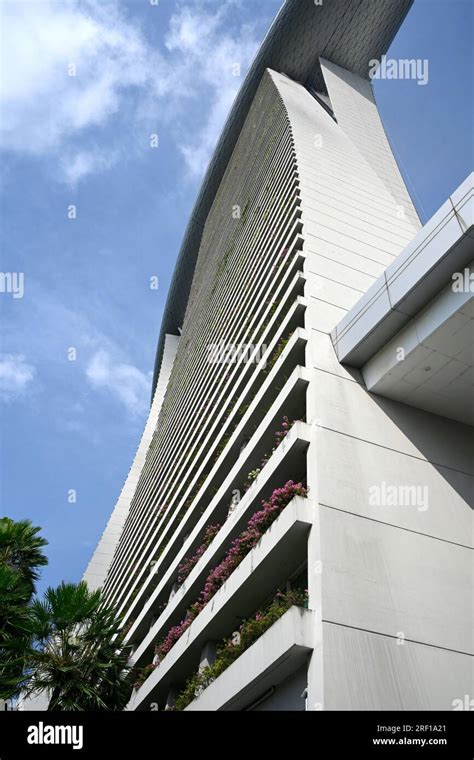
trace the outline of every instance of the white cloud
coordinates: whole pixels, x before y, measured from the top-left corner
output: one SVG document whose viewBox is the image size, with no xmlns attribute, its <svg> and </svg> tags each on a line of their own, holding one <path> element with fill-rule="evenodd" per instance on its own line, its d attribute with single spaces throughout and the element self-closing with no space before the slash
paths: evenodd
<svg viewBox="0 0 474 760">
<path fill-rule="evenodd" d="M 35 370 L 33 366 L 27 363 L 25 357 L 20 354 L 3 354 L 0 358 L 0 400 L 8 402 L 22 395 L 28 385 L 33 379 L 35 374 Z"/>
<path fill-rule="evenodd" d="M 74 186 L 82 179 L 88 175 L 109 168 L 114 165 L 118 157 L 117 152 L 113 151 L 108 152 L 95 149 L 80 151 L 74 154 L 68 155 L 61 159 L 60 165 L 63 179 L 69 184 Z"/>
<path fill-rule="evenodd" d="M 209 114 L 207 121 L 203 128 L 190 140 L 184 142 L 180 147 L 191 175 L 199 177 L 203 174 L 206 168 L 221 131 L 226 116 L 230 108 L 236 93 L 232 88 L 224 89 L 216 98 L 215 102 L 211 108 Z"/>
<path fill-rule="evenodd" d="M 185 7 L 173 16 L 170 23 L 170 30 L 166 39 L 166 46 L 181 63 L 178 80 L 184 84 L 187 92 L 205 91 L 210 102 L 206 109 L 208 115 L 204 125 L 193 135 L 188 130 L 180 148 L 191 174 L 199 176 L 205 169 L 232 103 L 240 87 L 244 74 L 254 55 L 258 45 L 250 26 L 243 27 L 234 37 L 229 31 L 229 27 L 226 23 L 226 14 L 231 4 L 223 3 L 218 9 L 213 8 L 212 14 Z"/>
<path fill-rule="evenodd" d="M 36 3 L 8 2 L 2 6 L 3 33 L 1 94 L 2 98 L 2 142 L 4 147 L 37 153 L 56 147 L 69 135 L 84 128 L 103 123 L 118 110 L 122 91 L 133 86 L 143 86 L 147 81 L 150 63 L 147 58 L 150 52 L 138 32 L 120 18 L 114 5 L 106 2 L 102 8 L 95 2 L 77 3 L 67 0 L 61 3 L 45 1 Z M 69 76 L 71 66 L 76 68 L 76 76 Z"/>
<path fill-rule="evenodd" d="M 0 105 L 2 113 L 1 144 L 6 149 L 55 159 L 61 180 L 73 184 L 94 172 L 109 168 L 123 155 L 132 155 L 131 133 L 149 128 L 153 120 L 171 127 L 191 174 L 201 173 L 207 163 L 230 105 L 243 79 L 234 75 L 233 66 L 239 64 L 243 75 L 257 46 L 251 27 L 233 28 L 226 19 L 233 0 L 222 3 L 210 13 L 200 7 L 176 5 L 177 11 L 171 17 L 162 52 L 148 41 L 139 27 L 126 17 L 118 4 L 112 0 L 43 0 L 39 2 L 12 2 L 2 2 L 3 42 Z M 200 118 L 198 126 L 194 131 L 187 108 L 194 99 Z M 125 116 L 131 131 L 106 129 Z M 76 76 L 68 76 L 71 65 L 76 67 Z M 138 138 L 137 145 L 145 146 L 146 140 Z M 89 144 L 92 132 L 94 149 Z"/>
<path fill-rule="evenodd" d="M 134 366 L 129 364 L 114 361 L 108 352 L 102 349 L 93 355 L 86 369 L 86 375 L 92 387 L 110 392 L 112 396 L 121 402 L 132 416 L 137 416 L 143 414 L 149 405 L 151 385 L 151 372 L 147 375 Z"/>
</svg>

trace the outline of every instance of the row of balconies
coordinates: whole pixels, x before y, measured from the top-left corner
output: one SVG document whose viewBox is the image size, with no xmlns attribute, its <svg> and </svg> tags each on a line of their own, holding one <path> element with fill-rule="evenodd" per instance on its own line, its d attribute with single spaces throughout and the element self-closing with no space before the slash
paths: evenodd
<svg viewBox="0 0 474 760">
<path fill-rule="evenodd" d="M 264 534 L 257 545 L 252 549 L 148 677 L 142 686 L 135 691 L 128 709 L 148 710 L 153 702 L 163 708 L 166 704 L 170 690 L 175 692 L 200 665 L 202 652 L 207 642 L 218 641 L 231 634 L 242 620 L 253 614 L 255 610 L 303 566 L 307 560 L 307 542 L 313 519 L 311 498 L 295 497 L 283 510 L 279 516 Z M 134 666 L 150 655 L 158 631 L 165 628 L 165 618 L 172 619 L 171 610 L 182 609 L 200 586 L 209 568 L 215 564 L 223 545 L 229 543 L 240 531 L 248 518 L 248 513 L 243 502 L 230 517 L 183 585 L 174 596 L 167 608 L 134 655 Z M 282 659 L 282 652 L 300 646 L 309 651 L 309 638 L 306 631 L 295 625 L 294 615 L 289 615 L 293 621 L 270 658 L 272 662 Z M 246 689 L 251 680 L 263 674 L 269 666 L 268 657 L 254 663 L 252 676 L 239 679 Z M 231 680 L 235 692 L 235 684 L 229 673 L 225 680 Z M 250 649 L 243 654 L 249 658 Z M 255 509 L 255 498 L 250 502 Z M 223 677 L 224 672 L 212 687 Z"/>
<path fill-rule="evenodd" d="M 300 668 L 306 665 L 313 650 L 314 624 L 312 611 L 293 606 L 286 613 L 194 700 L 185 709 L 189 711 L 217 711 L 224 710 L 241 711 L 259 703 L 268 695 L 278 689 L 279 685 Z"/>
<path fill-rule="evenodd" d="M 215 324 L 215 309 L 213 309 L 214 319 L 213 325 L 209 324 L 206 329 L 204 325 L 200 326 L 199 332 L 194 342 L 194 350 L 189 355 L 191 361 L 187 360 L 186 367 L 175 367 L 177 375 L 174 386 L 178 387 L 177 402 L 173 407 L 163 409 L 161 417 L 162 422 L 173 412 L 182 423 L 184 417 L 188 423 L 192 425 L 194 430 L 198 430 L 201 424 L 198 418 L 193 421 L 193 415 L 200 403 L 200 394 L 204 392 L 211 379 L 207 376 L 212 368 L 205 364 L 205 358 L 200 357 L 201 365 L 197 365 L 193 358 L 194 354 L 199 360 L 199 352 L 196 353 L 196 347 L 202 340 L 209 341 L 209 335 L 216 334 L 216 325 L 222 331 L 223 322 L 227 322 L 227 317 L 232 311 L 232 306 L 229 302 L 229 294 L 241 294 L 244 283 L 229 283 L 225 291 L 228 299 L 223 304 L 224 312 L 220 320 Z M 258 284 L 263 275 L 259 269 L 258 277 L 253 278 L 247 277 L 247 284 L 253 279 L 252 286 L 255 291 L 252 298 L 256 300 L 254 304 L 246 302 L 248 297 L 240 298 L 235 310 L 237 315 L 231 322 L 242 321 L 242 313 L 248 313 L 252 315 L 253 319 L 257 319 L 256 325 L 258 329 L 258 322 L 260 311 L 265 302 L 265 294 L 268 299 L 270 291 L 277 298 L 277 292 L 284 286 L 283 281 L 278 285 L 279 276 L 273 284 L 277 286 L 275 291 L 266 280 Z M 283 238 L 273 244 L 281 251 L 281 248 L 294 249 L 301 247 L 301 240 L 298 236 L 301 229 L 301 224 L 298 220 L 299 215 L 297 198 L 295 197 L 292 203 L 293 209 L 289 215 Z M 184 480 L 189 479 L 189 452 L 187 453 L 182 449 L 183 435 L 177 435 L 181 441 L 180 452 L 175 451 L 169 430 L 165 433 L 166 425 L 161 425 L 162 430 L 166 437 L 166 450 L 173 463 L 174 474 L 179 477 L 179 469 L 175 468 L 178 453 L 187 459 Z M 147 500 L 141 485 L 136 492 L 141 494 L 136 506 L 132 505 L 130 515 L 134 523 L 137 519 L 137 507 L 139 502 L 141 512 L 146 511 Z M 192 393 L 187 393 L 182 399 L 182 388 L 180 396 L 179 387 L 186 381 L 192 384 Z M 229 334 L 229 339 L 236 341 L 243 340 L 243 337 L 237 337 L 235 330 Z M 256 264 L 256 251 L 249 257 L 255 267 Z M 160 465 L 162 480 L 164 477 L 164 461 Z M 243 374 L 248 374 L 252 367 L 248 365 Z M 238 376 L 229 379 L 234 386 Z M 143 535 L 143 524 L 140 524 L 140 534 Z M 217 376 L 212 381 L 218 387 Z M 194 412 L 189 406 L 190 401 L 194 406 Z M 287 280 L 287 276 L 285 275 L 280 279 Z M 148 461 L 143 473 L 148 469 Z M 146 476 L 143 480 L 144 485 L 147 481 Z M 293 265 L 289 268 L 294 271 Z M 156 442 L 153 442 L 151 451 Z M 269 279 L 274 280 L 273 275 Z M 180 433 L 176 429 L 175 434 Z"/>
<path fill-rule="evenodd" d="M 244 528 L 249 518 L 258 508 L 259 500 L 290 479 L 306 481 L 306 449 L 310 442 L 308 426 L 302 421 L 297 421 L 281 444 L 277 447 L 233 511 L 229 512 L 232 492 L 245 481 L 250 470 L 258 464 L 268 449 L 274 432 L 284 415 L 292 419 L 305 416 L 305 391 L 309 378 L 305 369 L 294 361 L 304 362 L 307 335 L 302 327 L 297 327 L 224 447 L 189 511 L 181 531 L 176 531 L 149 580 L 147 601 L 128 632 L 128 640 L 139 642 L 133 654 L 133 668 L 151 667 L 156 642 L 165 637 L 168 630 L 183 619 L 189 606 L 196 600 L 209 572 L 219 561 L 225 551 Z M 158 665 L 150 673 L 141 687 L 134 692 L 129 708 L 139 710 L 150 709 L 150 705 L 168 706 L 188 677 L 199 668 L 206 645 L 229 635 L 240 621 L 253 613 L 257 607 L 307 561 L 307 539 L 312 520 L 311 510 L 306 500 L 296 499 L 285 510 Z M 254 653 L 263 646 L 259 639 L 242 656 L 253 661 L 253 668 L 242 680 L 234 676 L 241 671 L 236 662 L 211 685 L 215 709 L 237 709 L 263 690 L 271 674 L 272 688 L 303 662 L 311 650 L 308 622 L 310 614 L 293 608 L 265 634 L 266 640 L 273 640 L 273 628 L 277 628 L 277 648 L 272 647 L 262 659 Z M 177 585 L 178 569 L 184 557 L 190 556 L 200 544 L 207 525 L 224 522 L 215 538 L 181 585 Z M 299 295 L 283 320 L 293 327 L 300 322 L 299 312 L 304 315 L 305 300 Z M 220 481 L 220 486 L 205 511 L 196 522 L 199 504 Z M 207 689 L 186 709 L 206 709 Z M 275 391 L 283 381 L 283 385 L 275 398 Z M 248 429 L 255 430 L 248 440 Z M 191 535 L 182 534 L 191 527 Z M 275 334 L 275 345 L 281 330 Z"/>
<path fill-rule="evenodd" d="M 155 565 L 148 576 L 146 590 L 149 600 L 136 599 L 124 621 L 125 625 L 135 612 L 137 619 L 128 632 L 128 638 L 131 642 L 141 638 L 155 611 L 166 602 L 177 579 L 179 565 L 184 557 L 193 553 L 200 544 L 206 526 L 211 523 L 223 522 L 226 518 L 233 493 L 236 489 L 242 490 L 249 472 L 259 466 L 263 456 L 270 451 L 273 444 L 273 436 L 284 415 L 292 419 L 305 418 L 305 390 L 309 381 L 306 369 L 294 362 L 303 356 L 306 343 L 306 332 L 298 327 L 291 339 L 228 442 L 217 467 L 189 510 L 188 517 L 172 537 L 160 558 L 160 564 Z M 293 445 L 301 440 L 303 447 L 307 446 L 306 426 L 302 423 L 297 423 L 283 442 L 276 450 L 252 486 L 252 493 L 259 483 L 266 483 L 272 472 L 275 464 L 280 468 L 279 459 L 283 459 L 274 487 L 281 485 L 290 478 L 295 479 L 302 468 L 292 457 Z M 290 373 L 279 392 L 275 389 L 279 378 L 286 377 L 286 372 Z M 246 432 L 250 429 L 255 430 L 250 438 L 246 440 Z M 199 510 L 199 504 L 207 504 L 202 515 Z M 242 500 L 248 499 L 248 495 L 244 494 Z"/>
<path fill-rule="evenodd" d="M 205 268 L 198 269 L 184 333 L 190 349 L 180 350 L 172 377 L 172 392 L 163 410 L 163 421 L 147 457 L 130 512 L 130 517 L 108 580 L 111 598 L 125 613 L 126 639 L 134 645 L 132 664 L 134 672 L 155 666 L 132 696 L 129 709 L 163 709 L 198 669 L 215 643 L 232 634 L 238 624 L 271 600 L 277 591 L 306 576 L 308 534 L 313 520 L 311 500 L 295 496 L 197 615 L 158 663 L 154 650 L 172 628 L 186 618 L 187 611 L 198 598 L 211 571 L 226 557 L 234 540 L 244 532 L 249 520 L 260 508 L 260 501 L 289 480 L 306 482 L 306 451 L 310 442 L 310 430 L 306 422 L 306 390 L 310 378 L 304 366 L 307 335 L 303 328 L 305 307 L 299 187 L 291 135 L 282 118 L 274 127 L 281 148 L 267 142 L 265 160 L 248 167 L 248 179 L 241 181 L 241 169 L 216 199 L 215 209 L 224 208 L 236 193 L 248 198 L 240 228 L 215 214 L 215 224 L 208 223 L 204 237 L 217 277 L 208 285 Z M 310 611 L 291 608 L 241 655 L 240 662 L 249 662 L 245 678 L 238 677 L 239 663 L 235 662 L 189 705 L 189 709 L 204 709 L 210 688 L 216 692 L 213 709 L 240 709 L 266 688 L 269 677 L 273 688 L 306 659 L 311 650 Z M 247 336 L 257 347 L 267 344 L 266 358 L 273 357 L 266 371 L 256 371 L 253 364 L 226 368 L 205 366 L 203 349 L 213 334 L 237 342 Z M 179 586 L 179 566 L 200 547 L 207 527 L 219 522 L 220 529 Z M 274 435 L 284 417 L 297 421 L 276 448 Z M 276 186 L 271 207 L 258 201 L 270 181 Z M 157 502 L 167 505 L 158 524 L 150 507 Z M 262 643 L 266 642 L 266 656 L 257 655 Z M 263 183 L 262 171 L 269 176 Z"/>
<path fill-rule="evenodd" d="M 300 272 L 292 266 L 288 274 L 295 272 L 293 278 L 288 281 L 281 306 L 286 309 L 280 313 L 285 315 L 282 321 L 280 314 L 276 312 L 270 321 L 266 330 L 261 337 L 261 342 L 268 341 L 268 348 L 267 355 L 271 355 L 279 337 L 283 333 L 288 334 L 299 324 L 301 324 L 305 303 L 297 297 L 292 306 L 288 306 L 298 293 L 302 291 L 304 279 Z M 264 376 L 259 373 L 254 373 L 244 391 L 239 402 L 248 402 L 248 396 L 256 393 L 258 386 Z M 171 532 L 176 528 L 174 514 L 170 521 L 170 526 L 162 530 L 162 543 L 166 543 Z M 302 266 L 304 258 L 302 254 L 298 254 L 294 263 L 298 267 Z M 196 463 L 188 469 L 185 481 L 196 471 Z M 157 547 L 156 537 L 150 539 L 147 546 Z M 143 535 L 140 548 L 142 555 L 148 550 L 143 545 Z M 205 464 L 205 459 L 200 469 L 195 473 L 194 483 Z M 203 452 L 207 451 L 204 447 Z M 209 473 L 209 464 L 207 468 Z M 225 429 L 225 422 L 223 428 Z"/>
<path fill-rule="evenodd" d="M 151 663 L 156 641 L 181 620 L 201 589 L 206 576 L 258 508 L 258 500 L 289 479 L 305 481 L 306 460 L 305 451 L 309 442 L 309 431 L 304 422 L 297 422 L 283 442 L 279 445 L 233 511 L 229 513 L 230 493 L 243 483 L 252 467 L 256 467 L 268 450 L 273 434 L 284 415 L 293 418 L 305 417 L 305 390 L 308 380 L 304 369 L 294 363 L 303 362 L 307 335 L 300 326 L 306 303 L 298 294 L 305 278 L 299 272 L 290 280 L 292 265 L 283 280 L 290 284 L 285 291 L 285 302 L 296 297 L 292 306 L 278 309 L 284 316 L 283 321 L 276 314 L 260 332 L 261 339 L 269 342 L 268 355 L 275 349 L 282 334 L 293 334 L 260 386 L 251 378 L 256 386 L 247 410 L 231 431 L 183 521 L 182 530 L 175 530 L 152 572 L 145 592 L 150 596 L 127 634 L 130 641 L 140 641 L 134 653 L 133 664 L 137 669 Z M 229 633 L 229 626 L 249 614 L 271 594 L 307 561 L 307 534 L 312 520 L 293 504 L 288 506 L 269 530 L 190 626 L 133 697 L 130 709 L 145 709 L 153 701 L 164 707 L 171 691 L 199 666 L 201 651 L 206 641 L 213 641 Z M 212 543 L 179 588 L 176 583 L 179 564 L 200 545 L 204 530 L 211 521 L 225 521 Z M 198 522 L 199 503 L 208 502 L 213 490 L 218 490 Z M 307 653 L 308 649 L 295 644 L 295 651 Z M 286 558 L 283 563 L 279 558 L 280 550 Z M 285 678 L 285 668 L 281 668 L 281 677 Z M 184 533 L 191 528 L 191 536 Z M 135 610 L 141 605 L 138 599 Z"/>
<path fill-rule="evenodd" d="M 197 399 L 198 391 L 198 386 L 202 381 L 202 377 L 198 374 L 197 378 L 198 382 L 196 386 L 196 382 L 193 387 L 193 399 Z M 140 500 L 141 507 L 140 508 L 141 511 L 146 508 L 146 500 L 143 493 L 141 493 Z M 173 453 L 167 443 L 167 448 L 169 451 L 169 455 L 173 454 L 174 469 L 175 469 L 176 457 L 176 452 Z M 144 526 L 141 520 L 140 529 L 140 537 L 143 538 L 143 532 Z M 119 551 L 122 556 L 125 544 L 122 541 L 122 546 Z M 117 586 L 117 578 L 113 577 L 113 583 L 116 588 Z M 186 479 L 189 475 L 189 467 L 187 467 L 186 474 Z M 135 510 L 134 510 L 132 505 L 131 516 L 134 515 Z M 112 576 L 114 576 L 114 572 L 112 572 L 110 578 L 110 582 L 112 582 Z M 181 405 L 180 413 L 182 418 L 183 409 Z M 136 492 L 138 493 L 142 488 L 140 485 Z M 233 291 L 238 293 L 238 289 L 234 288 Z M 130 551 L 128 548 L 127 551 L 130 557 Z M 180 377 L 182 377 L 184 373 L 180 373 Z M 137 536 L 135 540 L 138 540 L 138 536 Z M 134 520 L 137 519 L 135 515 Z M 294 231 L 290 234 L 294 234 Z M 232 289 L 229 291 L 232 292 Z M 146 477 L 144 481 L 146 481 Z M 146 467 L 145 470 L 146 473 Z M 123 561 L 122 564 L 123 567 Z"/>
<path fill-rule="evenodd" d="M 158 559 L 153 575 L 142 573 L 144 582 L 139 595 L 131 602 L 123 623 L 136 616 L 143 603 L 143 596 L 152 592 L 155 585 L 158 570 L 162 576 L 173 557 L 179 552 L 184 538 L 194 527 L 199 515 L 199 507 L 209 502 L 224 481 L 228 483 L 230 491 L 237 487 L 238 481 L 229 479 L 228 475 L 232 462 L 236 460 L 239 451 L 251 436 L 253 443 L 247 450 L 245 459 L 247 470 L 245 475 L 259 464 L 261 458 L 268 450 L 269 438 L 285 414 L 293 419 L 304 418 L 304 396 L 296 391 L 299 386 L 303 387 L 296 375 L 290 383 L 287 379 L 299 362 L 303 362 L 306 343 L 306 332 L 301 328 L 294 329 L 297 324 L 301 322 L 305 307 L 304 299 L 298 296 L 285 318 L 284 329 L 293 330 L 292 335 L 281 354 L 250 402 L 246 410 L 217 459 L 179 525 L 170 526 L 163 552 Z M 266 409 L 273 409 L 273 417 L 266 415 L 267 422 L 264 426 L 261 421 Z M 218 517 L 222 519 L 227 505 L 220 510 Z M 273 344 L 267 349 L 271 352 Z M 249 396 L 244 395 L 244 399 L 248 400 Z M 278 401 L 280 393 L 283 397 Z"/>
<path fill-rule="evenodd" d="M 304 422 L 296 422 L 286 437 L 271 456 L 268 462 L 243 496 L 237 506 L 226 519 L 230 503 L 230 489 L 233 478 L 238 472 L 243 478 L 248 471 L 243 452 L 229 474 L 228 482 L 215 497 L 174 559 L 167 571 L 160 578 L 153 593 L 143 609 L 142 613 L 128 633 L 128 641 L 141 641 L 134 654 L 134 664 L 143 665 L 151 653 L 153 643 L 165 629 L 182 619 L 187 607 L 198 593 L 209 571 L 233 540 L 243 529 L 262 499 L 269 495 L 273 490 L 291 479 L 296 482 L 306 477 L 306 450 L 309 444 L 309 427 Z M 207 525 L 219 522 L 216 508 L 221 502 L 225 505 L 224 524 L 204 555 L 174 595 L 170 598 L 175 589 L 179 566 L 185 556 L 191 556 L 200 544 L 202 536 Z M 166 604 L 158 619 L 154 621 L 155 610 L 159 608 Z M 294 380 L 299 381 L 298 372 Z"/>
</svg>

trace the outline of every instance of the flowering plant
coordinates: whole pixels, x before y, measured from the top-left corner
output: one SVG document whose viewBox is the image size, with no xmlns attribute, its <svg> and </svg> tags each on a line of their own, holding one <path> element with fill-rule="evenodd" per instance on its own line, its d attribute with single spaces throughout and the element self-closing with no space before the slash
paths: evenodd
<svg viewBox="0 0 474 760">
<path fill-rule="evenodd" d="M 193 556 L 188 558 L 185 558 L 178 568 L 178 583 L 182 584 L 198 561 L 205 552 L 220 529 L 220 525 L 216 524 L 217 525 L 209 525 L 205 530 L 202 544 L 198 548 Z"/>
<path fill-rule="evenodd" d="M 295 421 L 290 421 L 288 417 L 285 415 L 282 420 L 281 425 L 281 429 L 275 432 L 275 445 L 270 454 L 265 454 L 261 460 L 260 467 L 248 473 L 246 482 L 244 484 L 244 491 L 247 491 L 258 476 L 263 468 L 267 463 L 273 453 L 290 431 Z"/>
<path fill-rule="evenodd" d="M 256 468 L 248 473 L 246 482 L 244 484 L 244 491 L 247 491 L 248 489 L 261 472 L 261 468 Z"/>
<path fill-rule="evenodd" d="M 295 589 L 284 593 L 279 591 L 272 602 L 263 610 L 257 612 L 254 616 L 243 621 L 239 629 L 239 635 L 224 640 L 217 650 L 215 662 L 190 677 L 183 690 L 178 696 L 172 710 L 177 711 L 182 711 L 208 686 L 279 619 L 292 606 L 307 607 L 307 592 Z"/>
<path fill-rule="evenodd" d="M 135 681 L 133 685 L 134 689 L 138 689 L 145 681 L 148 677 L 153 671 L 155 667 L 153 663 L 150 663 L 142 668 L 137 672 L 137 676 Z"/>
<path fill-rule="evenodd" d="M 287 505 L 296 495 L 307 497 L 308 490 L 300 483 L 295 484 L 291 479 L 282 487 L 273 491 L 269 500 L 262 502 L 262 509 L 254 513 L 249 521 L 245 530 L 232 542 L 231 546 L 223 560 L 209 573 L 203 589 L 198 598 L 188 609 L 184 620 L 170 629 L 163 641 L 155 647 L 155 652 L 157 663 L 162 660 L 216 593 L 244 558 L 258 542 L 264 533 Z"/>
<path fill-rule="evenodd" d="M 294 423 L 294 421 L 290 421 L 288 417 L 285 415 L 282 420 L 281 425 L 281 430 L 275 432 L 275 437 L 276 447 L 278 447 L 283 440 L 288 434 L 290 430 Z"/>
</svg>

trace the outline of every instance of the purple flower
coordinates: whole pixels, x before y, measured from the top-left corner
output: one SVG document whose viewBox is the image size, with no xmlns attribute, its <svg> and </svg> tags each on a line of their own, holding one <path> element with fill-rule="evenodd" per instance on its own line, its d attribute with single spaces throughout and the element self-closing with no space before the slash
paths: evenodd
<svg viewBox="0 0 474 760">
<path fill-rule="evenodd" d="M 248 522 L 246 529 L 233 541 L 224 559 L 214 568 L 209 573 L 203 588 L 196 602 L 190 606 L 185 619 L 178 625 L 171 628 L 162 642 L 155 647 L 155 651 L 158 661 L 161 661 L 198 615 L 245 557 L 258 542 L 264 533 L 296 494 L 306 498 L 308 491 L 300 482 L 296 484 L 290 480 L 283 487 L 274 490 L 268 501 L 262 501 L 262 509 L 254 513 Z M 202 553 L 219 530 L 219 526 L 210 526 L 206 531 L 205 540 L 209 540 Z M 188 562 L 192 562 L 193 558 L 184 561 L 182 567 Z M 203 544 L 196 553 L 202 548 Z"/>
</svg>

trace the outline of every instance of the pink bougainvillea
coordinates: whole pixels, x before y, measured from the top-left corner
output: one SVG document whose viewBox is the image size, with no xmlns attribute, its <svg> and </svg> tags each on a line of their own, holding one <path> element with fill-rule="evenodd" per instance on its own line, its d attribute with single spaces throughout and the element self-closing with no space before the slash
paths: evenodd
<svg viewBox="0 0 474 760">
<path fill-rule="evenodd" d="M 295 421 L 294 420 L 290 421 L 288 417 L 285 415 L 282 420 L 281 425 L 281 430 L 275 432 L 275 438 L 276 446 L 278 446 L 287 435 L 291 429 Z"/>
<path fill-rule="evenodd" d="M 306 487 L 301 483 L 295 483 L 290 480 L 283 487 L 275 489 L 267 501 L 262 501 L 262 509 L 254 513 L 249 521 L 245 530 L 233 541 L 229 550 L 223 560 L 208 575 L 204 587 L 195 603 L 191 605 L 186 614 L 185 619 L 170 629 L 162 642 L 155 647 L 156 660 L 157 664 L 162 660 L 216 593 L 244 558 L 256 545 L 265 532 L 292 499 L 298 495 L 306 498 L 308 492 Z"/>
<path fill-rule="evenodd" d="M 178 568 L 178 583 L 182 584 L 198 561 L 205 552 L 220 529 L 220 525 L 216 524 L 217 525 L 209 525 L 205 530 L 203 541 L 192 557 L 186 557 Z"/>
</svg>

